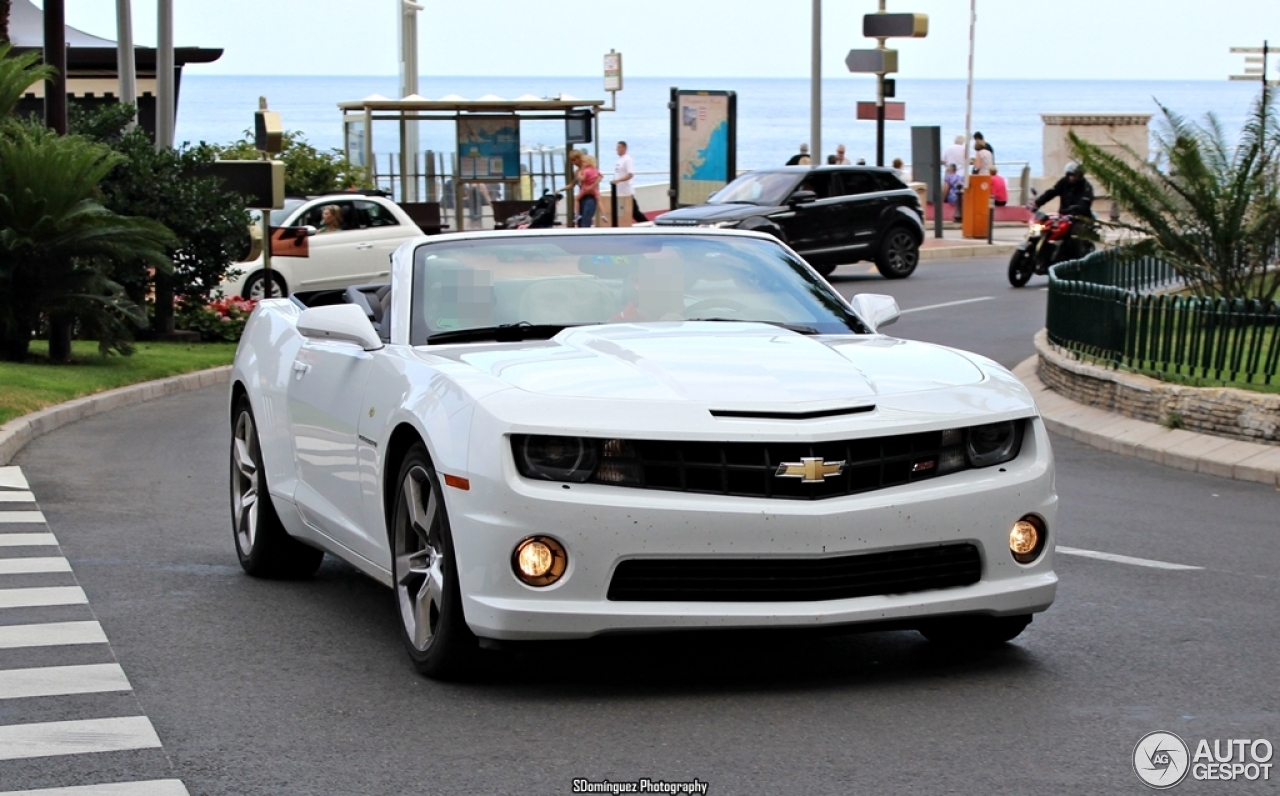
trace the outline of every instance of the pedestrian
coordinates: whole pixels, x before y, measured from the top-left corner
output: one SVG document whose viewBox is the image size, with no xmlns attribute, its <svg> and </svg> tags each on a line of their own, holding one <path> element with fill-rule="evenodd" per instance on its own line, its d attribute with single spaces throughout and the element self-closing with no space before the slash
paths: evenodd
<svg viewBox="0 0 1280 796">
<path fill-rule="evenodd" d="M 597 168 L 595 158 L 582 152 L 579 159 L 580 165 L 576 182 L 578 190 L 577 196 L 578 208 L 577 226 L 581 228 L 594 226 L 599 199 L 599 186 L 602 176 Z"/>
<path fill-rule="evenodd" d="M 838 165 L 837 155 L 832 154 L 827 156 L 827 165 Z"/>
<path fill-rule="evenodd" d="M 964 135 L 957 135 L 954 140 L 954 143 L 946 148 L 942 154 L 942 163 L 944 167 L 951 165 L 955 165 L 957 169 L 961 171 L 966 168 L 966 156 L 965 139 Z"/>
<path fill-rule="evenodd" d="M 991 171 L 994 166 L 994 159 L 992 153 L 980 142 L 975 142 L 975 150 L 972 162 L 972 173 L 976 175 L 990 175 Z"/>
<path fill-rule="evenodd" d="M 864 158 L 859 158 L 856 163 L 856 165 L 861 166 L 865 166 L 866 162 Z"/>
<path fill-rule="evenodd" d="M 904 161 L 900 158 L 894 158 L 892 162 L 892 170 L 897 177 L 905 182 L 907 178 L 904 169 Z"/>
<path fill-rule="evenodd" d="M 985 139 L 981 132 L 975 132 L 973 135 L 974 144 L 976 149 L 980 145 L 990 152 L 993 160 L 994 160 L 994 149 Z"/>
<path fill-rule="evenodd" d="M 809 146 L 806 142 L 799 145 L 799 152 L 791 157 L 785 164 L 789 166 L 800 165 L 809 165 L 811 162 L 809 152 Z"/>
<path fill-rule="evenodd" d="M 834 164 L 837 165 L 851 165 L 851 161 L 846 156 L 846 148 L 844 144 L 838 144 L 836 150 Z"/>
<path fill-rule="evenodd" d="M 996 206 L 1005 206 L 1008 202 L 1008 191 L 1007 184 L 1003 176 L 999 175 L 997 167 L 993 165 L 991 168 L 991 195 Z"/>
<path fill-rule="evenodd" d="M 952 205 L 954 209 L 953 220 L 958 222 L 960 218 L 960 203 L 963 184 L 963 179 L 956 164 L 948 163 L 946 169 L 946 174 L 944 178 L 944 183 L 946 187 L 945 203 Z"/>
<path fill-rule="evenodd" d="M 616 153 L 618 157 L 614 167 L 614 176 L 611 182 L 612 190 L 617 199 L 617 225 L 623 227 L 631 227 L 633 219 L 632 206 L 634 202 L 634 187 L 633 183 L 634 169 L 633 161 L 628 152 L 627 142 L 619 141 L 616 145 Z"/>
</svg>

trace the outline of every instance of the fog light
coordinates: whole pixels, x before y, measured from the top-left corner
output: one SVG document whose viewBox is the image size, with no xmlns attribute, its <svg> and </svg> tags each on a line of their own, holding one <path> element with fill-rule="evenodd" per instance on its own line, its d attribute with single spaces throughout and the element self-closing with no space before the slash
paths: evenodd
<svg viewBox="0 0 1280 796">
<path fill-rule="evenodd" d="M 1029 515 L 1022 518 L 1013 525 L 1009 535 L 1009 545 L 1012 556 L 1018 563 L 1027 564 L 1037 559 L 1044 547 L 1046 534 L 1043 522 L 1037 517 Z"/>
<path fill-rule="evenodd" d="M 513 551 L 512 564 L 514 573 L 519 580 L 528 585 L 538 587 L 548 586 L 558 581 L 563 575 L 567 566 L 567 553 L 563 545 L 549 537 L 538 536 L 525 539 L 518 544 Z"/>
</svg>

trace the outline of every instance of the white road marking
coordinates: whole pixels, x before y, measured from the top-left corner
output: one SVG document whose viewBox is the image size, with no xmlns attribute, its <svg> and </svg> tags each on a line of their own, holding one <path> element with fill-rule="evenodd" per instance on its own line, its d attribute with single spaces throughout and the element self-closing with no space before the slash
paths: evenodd
<svg viewBox="0 0 1280 796">
<path fill-rule="evenodd" d="M 41 623 L 22 625 L 13 625 L 0 627 L 0 649 L 108 643 L 108 639 L 98 621 L 77 621 L 75 622 Z"/>
<path fill-rule="evenodd" d="M 29 485 L 21 471 L 21 468 L 17 466 L 5 466 L 0 468 L 0 488 L 29 490 Z"/>
<path fill-rule="evenodd" d="M 46 523 L 46 519 L 41 511 L 0 511 L 0 524 L 42 524 Z"/>
<path fill-rule="evenodd" d="M 80 586 L 69 586 L 67 587 L 41 587 L 0 589 L 0 608 L 13 608 L 85 604 L 89 601 Z"/>
<path fill-rule="evenodd" d="M 62 755 L 134 750 L 162 747 L 152 723 L 144 716 L 129 717 L 21 724 L 0 726 L 0 760 L 21 759 Z"/>
<path fill-rule="evenodd" d="M 0 559 L 0 575 L 68 572 L 72 571 L 67 559 L 60 557 L 27 557 L 23 558 L 14 558 Z"/>
<path fill-rule="evenodd" d="M 56 546 L 58 542 L 52 533 L 0 533 L 0 547 L 31 546 Z"/>
<path fill-rule="evenodd" d="M 34 494 L 29 491 L 20 491 L 0 490 L 0 503 L 35 502 Z"/>
<path fill-rule="evenodd" d="M 121 667 L 117 664 L 107 664 L 73 665 L 4 670 L 0 670 L 0 699 L 11 699 L 125 691 L 132 689 Z"/>
<path fill-rule="evenodd" d="M 1202 570 L 1204 567 L 1172 563 L 1101 552 L 1073 548 L 1069 547 L 1056 546 L 1056 552 L 1069 555 L 1073 555 L 1119 563 L 1169 570 Z"/>
<path fill-rule="evenodd" d="M 986 301 L 995 299 L 992 296 L 961 300 L 901 310 L 899 314 L 905 314 L 968 304 Z"/>
<path fill-rule="evenodd" d="M 170 779 L 81 786 L 47 789 L 0 792 L 0 796 L 189 796 L 189 792 L 180 780 Z"/>
</svg>

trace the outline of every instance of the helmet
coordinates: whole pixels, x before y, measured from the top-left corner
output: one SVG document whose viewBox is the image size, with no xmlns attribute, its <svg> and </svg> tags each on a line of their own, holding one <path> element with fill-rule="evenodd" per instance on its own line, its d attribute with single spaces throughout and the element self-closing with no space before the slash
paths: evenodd
<svg viewBox="0 0 1280 796">
<path fill-rule="evenodd" d="M 1068 176 L 1074 175 L 1080 178 L 1084 178 L 1085 174 L 1084 168 L 1078 163 L 1073 161 L 1067 163 L 1064 170 L 1064 176 Z"/>
</svg>

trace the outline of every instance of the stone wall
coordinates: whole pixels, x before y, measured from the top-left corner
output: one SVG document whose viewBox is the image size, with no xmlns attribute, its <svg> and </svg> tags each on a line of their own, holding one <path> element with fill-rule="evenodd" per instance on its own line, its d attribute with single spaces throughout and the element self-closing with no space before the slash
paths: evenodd
<svg viewBox="0 0 1280 796">
<path fill-rule="evenodd" d="M 1253 442 L 1280 446 L 1280 394 L 1267 394 L 1229 388 L 1197 388 L 1171 384 L 1140 375 L 1083 362 L 1067 351 L 1049 343 L 1043 329 L 1035 339 L 1039 361 L 1038 376 L 1047 387 L 1076 402 L 1137 419 L 1196 432 Z"/>
</svg>

